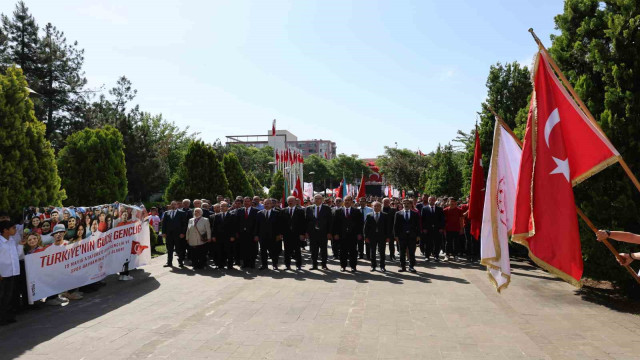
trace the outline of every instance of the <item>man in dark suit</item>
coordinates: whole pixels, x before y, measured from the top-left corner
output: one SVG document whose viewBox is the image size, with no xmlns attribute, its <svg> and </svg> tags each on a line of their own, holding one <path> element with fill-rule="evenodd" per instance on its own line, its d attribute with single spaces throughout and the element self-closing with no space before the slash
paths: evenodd
<svg viewBox="0 0 640 360">
<path fill-rule="evenodd" d="M 264 209 L 257 213 L 255 225 L 255 241 L 259 241 L 260 247 L 261 266 L 260 270 L 268 269 L 267 268 L 269 256 L 272 261 L 273 270 L 278 270 L 278 258 L 280 254 L 281 244 L 280 246 L 281 237 L 280 220 L 281 222 L 279 211 L 272 208 L 272 204 L 271 199 L 265 199 L 263 203 Z"/>
<path fill-rule="evenodd" d="M 420 233 L 420 216 L 415 212 L 411 210 L 411 200 L 407 199 L 402 200 L 403 206 L 403 210 L 396 212 L 394 224 L 394 236 L 400 247 L 400 257 L 401 267 L 400 272 L 406 271 L 406 254 L 408 249 L 409 255 L 409 271 L 416 272 L 414 268 L 415 264 L 415 259 L 416 241 Z"/>
<path fill-rule="evenodd" d="M 436 206 L 436 198 L 433 196 L 429 196 L 427 205 L 423 205 L 421 212 L 422 224 L 422 239 L 424 239 L 425 245 L 425 254 L 428 261 L 430 255 L 434 256 L 435 261 L 439 263 L 439 254 L 441 250 L 443 233 L 444 233 L 445 219 L 444 213 L 441 207 Z"/>
<path fill-rule="evenodd" d="M 332 212 L 329 206 L 323 204 L 324 200 L 322 195 L 318 194 L 314 198 L 314 205 L 311 205 L 306 208 L 306 237 L 310 239 L 312 263 L 312 270 L 317 269 L 318 252 L 320 253 L 322 266 L 322 270 L 328 270 L 327 265 L 327 251 L 328 241 L 331 237 Z"/>
<path fill-rule="evenodd" d="M 254 243 L 255 223 L 256 217 L 258 210 L 252 207 L 252 201 L 251 197 L 245 197 L 243 200 L 243 207 L 239 208 L 235 211 L 238 237 L 239 254 L 243 264 L 242 265 L 243 268 L 255 268 L 256 248 L 256 244 Z"/>
<path fill-rule="evenodd" d="M 376 200 L 373 204 L 373 213 L 368 214 L 365 221 L 363 232 L 364 238 L 370 249 L 371 263 L 371 271 L 375 271 L 377 266 L 376 257 L 376 252 L 380 252 L 380 268 L 382 272 L 386 272 L 385 263 L 386 244 L 390 241 L 391 235 L 390 227 L 388 225 L 388 214 L 382 212 L 382 204 Z"/>
<path fill-rule="evenodd" d="M 341 271 L 346 272 L 347 260 L 349 264 L 352 272 L 356 272 L 358 253 L 357 244 L 358 240 L 362 239 L 363 221 L 362 214 L 359 209 L 353 207 L 353 198 L 350 196 L 346 196 L 343 201 L 345 206 L 342 208 L 336 209 L 331 233 L 334 235 L 334 240 L 340 241 L 340 255 Z"/>
<path fill-rule="evenodd" d="M 220 203 L 220 213 L 213 215 L 213 221 L 210 221 L 212 227 L 212 238 L 215 249 L 216 258 L 214 258 L 219 269 L 224 269 L 225 265 L 229 270 L 233 269 L 235 249 L 235 216 L 228 211 L 229 209 L 228 203 L 224 201 Z"/>
<path fill-rule="evenodd" d="M 171 201 L 171 210 L 167 211 L 163 217 L 162 224 L 162 233 L 165 240 L 167 251 L 167 263 L 163 266 L 168 267 L 173 266 L 173 260 L 174 248 L 178 258 L 178 263 L 180 267 L 184 267 L 184 263 L 186 244 L 185 236 L 188 223 L 188 219 L 186 214 L 181 210 L 177 210 L 177 201 Z"/>
<path fill-rule="evenodd" d="M 396 208 L 391 206 L 391 200 L 388 198 L 384 198 L 383 203 L 382 212 L 387 214 L 387 218 L 388 222 L 387 225 L 390 232 L 392 233 L 393 231 L 396 209 Z M 395 255 L 396 253 L 395 239 L 392 236 L 389 242 L 389 247 L 390 259 L 395 261 L 396 259 Z"/>
<path fill-rule="evenodd" d="M 305 213 L 303 209 L 296 205 L 296 198 L 293 196 L 288 196 L 287 201 L 288 207 L 281 210 L 281 227 L 283 235 L 285 253 L 284 260 L 286 269 L 290 271 L 291 260 L 292 256 L 295 260 L 297 269 L 301 271 L 302 263 L 300 241 L 304 239 L 305 225 Z"/>
</svg>

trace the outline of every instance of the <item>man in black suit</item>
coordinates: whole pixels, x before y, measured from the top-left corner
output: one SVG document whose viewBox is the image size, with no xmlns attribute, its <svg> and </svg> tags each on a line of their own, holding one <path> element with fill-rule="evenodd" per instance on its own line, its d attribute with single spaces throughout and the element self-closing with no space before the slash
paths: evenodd
<svg viewBox="0 0 640 360">
<path fill-rule="evenodd" d="M 368 214 L 364 225 L 363 234 L 366 242 L 369 246 L 371 259 L 371 271 L 375 271 L 377 266 L 376 257 L 376 252 L 378 251 L 380 255 L 380 268 L 382 272 L 386 272 L 385 263 L 386 244 L 390 242 L 391 234 L 388 218 L 388 214 L 382 212 L 382 204 L 376 200 L 373 204 L 373 213 Z"/>
<path fill-rule="evenodd" d="M 323 204 L 324 200 L 322 195 L 318 194 L 314 196 L 314 205 L 311 205 L 306 208 L 306 237 L 310 239 L 312 263 L 312 270 L 317 269 L 318 252 L 320 253 L 322 266 L 322 270 L 328 270 L 327 265 L 327 251 L 328 241 L 331 237 L 332 210 L 329 206 Z"/>
<path fill-rule="evenodd" d="M 257 213 L 255 224 L 255 241 L 259 241 L 260 247 L 261 266 L 260 270 L 267 269 L 268 259 L 270 257 L 272 261 L 273 270 L 278 270 L 278 258 L 280 254 L 281 229 L 280 228 L 280 215 L 278 210 L 272 209 L 272 204 L 271 199 L 265 199 L 263 203 L 264 209 Z"/>
<path fill-rule="evenodd" d="M 390 232 L 393 232 L 394 222 L 395 218 L 396 208 L 391 206 L 391 200 L 388 198 L 384 198 L 383 203 L 382 212 L 387 214 L 388 221 L 387 225 Z M 396 259 L 395 255 L 396 253 L 395 239 L 392 236 L 389 242 L 389 247 L 390 259 L 395 261 Z"/>
<path fill-rule="evenodd" d="M 287 201 L 288 207 L 281 210 L 281 227 L 283 235 L 285 252 L 284 260 L 286 269 L 290 271 L 291 260 L 292 256 L 295 260 L 297 269 L 301 271 L 302 263 L 300 241 L 304 239 L 305 225 L 305 214 L 304 209 L 296 205 L 296 198 L 293 196 L 288 196 Z"/>
<path fill-rule="evenodd" d="M 445 219 L 444 213 L 441 207 L 436 206 L 436 199 L 433 195 L 428 198 L 428 204 L 423 206 L 421 211 L 422 225 L 422 239 L 424 239 L 425 245 L 425 250 L 427 261 L 432 254 L 436 262 L 439 262 L 439 254 L 441 250 L 443 233 L 444 233 Z"/>
<path fill-rule="evenodd" d="M 357 244 L 358 240 L 362 239 L 363 221 L 363 216 L 359 209 L 353 207 L 353 198 L 347 195 L 343 200 L 345 207 L 336 209 L 335 212 L 333 227 L 331 232 L 334 236 L 334 240 L 340 241 L 340 255 L 341 271 L 345 272 L 348 260 L 352 272 L 356 272 L 358 253 Z"/>
<path fill-rule="evenodd" d="M 220 203 L 220 213 L 212 215 L 214 221 L 210 221 L 212 228 L 212 238 L 215 249 L 216 258 L 214 258 L 219 269 L 224 269 L 225 265 L 229 270 L 233 269 L 235 249 L 235 216 L 229 212 L 229 208 L 228 203 L 224 201 Z"/>
<path fill-rule="evenodd" d="M 420 215 L 411 210 L 411 200 L 407 199 L 402 200 L 403 206 L 403 210 L 397 211 L 395 215 L 394 228 L 394 236 L 400 247 L 400 257 L 401 267 L 400 272 L 406 271 L 406 254 L 408 249 L 409 255 L 409 271 L 415 273 L 415 259 L 416 241 L 420 233 Z"/>
<path fill-rule="evenodd" d="M 188 223 L 188 219 L 186 214 L 181 210 L 177 210 L 177 201 L 171 201 L 171 210 L 167 211 L 163 217 L 162 224 L 162 233 L 165 240 L 167 251 L 167 263 L 163 266 L 168 267 L 173 266 L 173 260 L 174 248 L 178 258 L 178 263 L 180 267 L 184 267 L 184 262 L 186 246 L 185 236 Z"/>
<path fill-rule="evenodd" d="M 254 237 L 255 231 L 255 221 L 258 210 L 252 207 L 252 201 L 251 197 L 245 197 L 243 200 L 243 207 L 239 208 L 235 211 L 238 237 L 239 254 L 243 264 L 242 265 L 243 268 L 255 268 L 256 246 Z"/>
</svg>

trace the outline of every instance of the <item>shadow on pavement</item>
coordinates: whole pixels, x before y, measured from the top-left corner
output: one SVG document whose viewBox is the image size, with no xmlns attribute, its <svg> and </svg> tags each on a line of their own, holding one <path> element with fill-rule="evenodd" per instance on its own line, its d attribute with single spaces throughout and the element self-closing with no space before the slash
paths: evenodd
<svg viewBox="0 0 640 360">
<path fill-rule="evenodd" d="M 17 315 L 18 323 L 5 326 L 0 328 L 0 358 L 5 359 L 15 358 L 38 345 L 50 340 L 71 329 L 78 327 L 81 332 L 84 325 L 90 326 L 89 322 L 123 306 L 155 290 L 160 286 L 159 282 L 148 273 L 141 269 L 137 269 L 130 272 L 135 280 L 126 282 L 117 281 L 117 275 L 112 275 L 106 278 L 107 285 L 95 292 L 85 295 L 82 300 L 72 301 L 65 306 L 49 306 L 41 302 L 36 302 L 32 308 Z M 75 357 L 70 353 L 70 358 Z"/>
</svg>

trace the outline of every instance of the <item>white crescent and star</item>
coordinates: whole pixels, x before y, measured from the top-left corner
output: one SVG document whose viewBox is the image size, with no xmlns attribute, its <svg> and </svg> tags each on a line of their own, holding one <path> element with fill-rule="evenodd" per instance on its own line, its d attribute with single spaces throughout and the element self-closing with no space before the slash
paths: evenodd
<svg viewBox="0 0 640 360">
<path fill-rule="evenodd" d="M 550 134 L 553 129 L 560 121 L 559 113 L 557 108 L 552 111 L 552 112 L 546 122 L 544 130 L 545 140 L 548 148 L 550 148 L 549 143 L 549 138 Z M 566 159 L 562 160 L 552 156 L 552 160 L 553 159 L 557 167 L 549 174 L 561 174 L 565 177 L 568 182 L 570 182 L 570 169 L 568 160 L 568 156 Z"/>
</svg>

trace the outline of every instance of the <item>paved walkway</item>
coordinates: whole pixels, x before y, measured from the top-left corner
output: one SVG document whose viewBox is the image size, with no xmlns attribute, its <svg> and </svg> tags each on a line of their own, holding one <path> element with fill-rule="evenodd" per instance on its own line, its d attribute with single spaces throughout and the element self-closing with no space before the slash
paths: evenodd
<svg viewBox="0 0 640 360">
<path fill-rule="evenodd" d="M 19 323 L 0 328 L 0 358 L 49 359 L 128 359 L 132 358 L 213 359 L 415 359 L 640 359 L 640 317 L 592 302 L 582 293 L 525 263 L 515 264 L 513 283 L 502 295 L 497 294 L 488 281 L 483 267 L 461 263 L 419 264 L 417 274 L 397 273 L 397 266 L 388 266 L 388 274 L 372 273 L 362 260 L 358 274 L 340 273 L 337 263 L 332 262 L 329 272 L 303 270 L 299 273 L 279 271 L 222 272 L 211 269 L 198 271 L 163 268 L 164 255 L 142 270 L 133 271 L 134 282 L 117 282 L 113 276 L 107 279 L 108 286 L 62 308 L 44 307 L 19 315 Z"/>
</svg>

